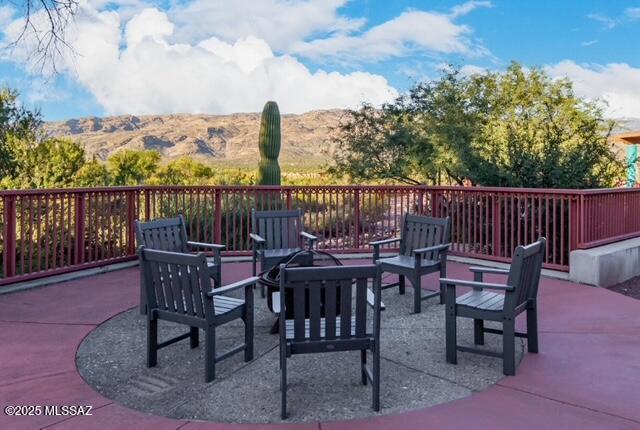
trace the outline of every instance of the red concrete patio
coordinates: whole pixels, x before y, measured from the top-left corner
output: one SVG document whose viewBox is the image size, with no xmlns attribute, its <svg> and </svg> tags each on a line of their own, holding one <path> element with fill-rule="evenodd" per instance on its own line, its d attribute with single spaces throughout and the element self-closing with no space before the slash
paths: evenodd
<svg viewBox="0 0 640 430">
<path fill-rule="evenodd" d="M 4 414 L 0 415 L 0 429 L 217 429 L 271 429 L 279 427 L 313 429 L 459 429 L 463 428 L 488 429 L 530 428 L 569 429 L 640 429 L 640 302 L 609 291 L 548 278 L 543 279 L 539 294 L 540 354 L 526 354 L 514 377 L 506 377 L 489 389 L 460 400 L 406 413 L 353 421 L 276 425 L 237 425 L 175 420 L 147 415 L 121 406 L 95 392 L 78 374 L 75 361 L 76 351 L 83 338 L 96 327 L 113 316 L 137 305 L 139 290 L 139 277 L 137 267 L 18 293 L 0 296 L 0 402 L 3 406 L 12 405 L 93 405 L 93 415 L 73 417 L 53 416 L 10 417 Z M 225 281 L 239 280 L 248 274 L 249 263 L 227 264 L 224 273 Z M 450 262 L 449 277 L 472 279 L 464 264 Z M 435 282 L 432 275 L 423 282 Z M 499 275 L 486 280 L 500 280 Z"/>
</svg>

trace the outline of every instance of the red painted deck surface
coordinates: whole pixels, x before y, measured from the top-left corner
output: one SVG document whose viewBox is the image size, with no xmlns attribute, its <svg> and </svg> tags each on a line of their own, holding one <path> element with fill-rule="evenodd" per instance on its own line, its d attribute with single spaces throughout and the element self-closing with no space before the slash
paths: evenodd
<svg viewBox="0 0 640 430">
<path fill-rule="evenodd" d="M 507 377 L 489 389 L 460 400 L 402 414 L 354 421 L 277 425 L 237 425 L 182 421 L 152 416 L 128 409 L 105 398 L 86 385 L 77 372 L 75 362 L 76 350 L 83 338 L 98 325 L 116 314 L 137 305 L 138 295 L 138 269 L 128 269 L 0 297 L 0 405 L 94 405 L 93 416 L 66 417 L 56 416 L 9 417 L 0 412 L 0 429 L 186 429 L 299 429 L 467 429 L 640 429 L 640 302 L 605 290 L 544 278 L 540 290 L 540 354 L 526 354 L 514 377 Z M 236 280 L 248 275 L 249 264 L 229 264 L 224 275 L 226 281 Z M 463 264 L 450 263 L 450 277 L 472 278 Z M 436 282 L 430 276 L 424 282 Z"/>
</svg>

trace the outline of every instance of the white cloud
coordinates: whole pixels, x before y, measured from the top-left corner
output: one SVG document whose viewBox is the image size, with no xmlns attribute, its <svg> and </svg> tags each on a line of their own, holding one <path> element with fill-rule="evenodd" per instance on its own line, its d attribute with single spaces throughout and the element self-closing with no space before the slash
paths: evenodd
<svg viewBox="0 0 640 430">
<path fill-rule="evenodd" d="M 466 15 L 478 8 L 487 8 L 494 7 L 490 1 L 483 1 L 473 0 L 453 7 L 450 16 L 453 18 L 455 18 Z"/>
<path fill-rule="evenodd" d="M 625 9 L 625 15 L 633 20 L 637 20 L 640 19 L 640 7 L 634 7 L 630 8 Z"/>
<path fill-rule="evenodd" d="M 640 76 L 640 68 L 634 68 L 625 63 L 612 63 L 605 65 L 580 65 L 568 59 L 557 64 L 545 68 L 552 77 L 568 77 L 573 81 L 576 93 L 581 96 L 593 99 L 604 99 L 608 104 L 607 114 L 611 117 L 640 117 Z"/>
<path fill-rule="evenodd" d="M 348 0 L 310 0 L 302 1 L 280 0 L 241 0 L 225 1 L 195 0 L 184 3 L 179 3 L 169 12 L 177 26 L 176 37 L 179 41 L 195 42 L 213 36 L 228 42 L 251 36 L 265 40 L 275 52 L 285 52 L 296 42 L 318 34 L 339 34 L 360 29 L 365 23 L 365 19 L 345 17 L 339 14 L 337 10 L 346 4 Z"/>
<path fill-rule="evenodd" d="M 486 49 L 473 43 L 469 38 L 471 30 L 468 26 L 454 23 L 450 16 L 437 13 L 413 10 L 404 12 L 400 16 L 373 27 L 360 34 L 354 35 L 335 35 L 310 41 L 301 41 L 295 44 L 291 51 L 309 58 L 318 59 L 326 57 L 351 61 L 376 61 L 396 57 L 406 56 L 418 52 L 427 52 L 447 54 L 455 53 L 471 55 L 486 54 Z"/>
<path fill-rule="evenodd" d="M 171 7 L 165 11 L 149 6 L 152 0 L 79 0 L 79 13 L 64 35 L 75 52 L 66 52 L 56 59 L 56 68 L 90 91 L 108 114 L 192 112 L 223 113 L 260 110 L 265 100 L 274 99 L 280 103 L 282 112 L 301 112 L 314 109 L 356 106 L 365 101 L 377 105 L 395 98 L 397 92 L 382 76 L 364 72 L 343 73 L 321 70 L 312 71 L 297 59 L 301 57 L 335 61 L 356 60 L 354 64 L 419 54 L 435 57 L 448 54 L 475 56 L 488 54 L 485 48 L 471 39 L 472 29 L 453 20 L 480 7 L 492 7 L 489 1 L 470 1 L 452 8 L 449 14 L 414 10 L 409 10 L 394 18 L 365 30 L 366 19 L 346 16 L 340 10 L 349 0 L 237 0 L 230 2 L 204 0 L 170 1 Z M 10 52 L 0 52 L 0 58 L 24 65 L 29 75 L 38 76 L 42 73 L 27 54 L 33 51 L 35 38 L 25 37 L 20 48 Z M 22 19 L 15 19 L 2 30 L 6 40 L 12 40 L 22 28 Z M 37 26 L 39 20 L 46 26 L 45 13 L 41 11 L 32 16 Z"/>
<path fill-rule="evenodd" d="M 14 13 L 15 15 L 15 11 L 11 6 L 5 5 L 1 6 L 0 7 L 0 27 L 4 27 L 10 23 L 13 19 Z"/>
<path fill-rule="evenodd" d="M 174 26 L 167 14 L 156 9 L 143 9 L 125 24 L 115 11 L 96 11 L 86 7 L 76 18 L 75 24 L 69 28 L 68 38 L 79 55 L 65 57 L 64 72 L 74 75 L 76 80 L 90 91 L 108 114 L 135 113 L 224 113 L 260 110 L 266 100 L 277 100 L 282 111 L 296 113 L 315 109 L 356 106 L 363 101 L 380 104 L 398 95 L 383 77 L 361 72 L 346 74 L 321 71 L 312 72 L 291 55 L 275 55 L 264 40 L 254 37 L 242 38 L 231 44 L 213 37 L 194 45 L 170 42 Z"/>
<path fill-rule="evenodd" d="M 616 20 L 607 16 L 597 13 L 587 14 L 587 18 L 600 23 L 604 29 L 608 30 L 612 29 L 618 25 L 616 24 L 618 24 Z"/>
</svg>

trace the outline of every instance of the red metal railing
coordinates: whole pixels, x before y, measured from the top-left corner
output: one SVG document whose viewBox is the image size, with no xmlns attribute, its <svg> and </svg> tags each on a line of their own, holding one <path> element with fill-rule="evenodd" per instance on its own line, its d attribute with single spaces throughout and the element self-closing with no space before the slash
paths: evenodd
<svg viewBox="0 0 640 430">
<path fill-rule="evenodd" d="M 569 251 L 609 243 L 640 235 L 640 189 L 558 190 L 470 187 L 384 186 L 328 186 L 252 187 L 225 186 L 175 187 L 145 187 L 0 191 L 1 228 L 0 249 L 2 253 L 1 285 L 94 266 L 104 265 L 135 258 L 134 220 L 173 216 L 180 213 L 186 217 L 190 237 L 194 240 L 226 244 L 228 254 L 245 254 L 249 253 L 250 212 L 252 208 L 269 209 L 299 207 L 305 212 L 305 228 L 320 237 L 318 247 L 337 252 L 367 252 L 369 241 L 399 234 L 402 216 L 406 212 L 451 217 L 453 226 L 453 252 L 456 254 L 508 262 L 516 245 L 533 241 L 540 235 L 548 238 L 545 267 L 568 270 Z"/>
</svg>

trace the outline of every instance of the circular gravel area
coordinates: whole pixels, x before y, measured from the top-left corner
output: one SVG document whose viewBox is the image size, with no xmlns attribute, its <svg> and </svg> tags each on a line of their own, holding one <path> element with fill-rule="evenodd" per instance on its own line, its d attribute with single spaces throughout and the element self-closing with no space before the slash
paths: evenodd
<svg viewBox="0 0 640 430">
<path fill-rule="evenodd" d="M 146 321 L 136 308 L 117 315 L 100 326 L 87 336 L 77 351 L 77 366 L 82 377 L 101 394 L 127 407 L 157 415 L 181 419 L 236 423 L 280 423 L 280 404 L 278 350 L 278 335 L 268 333 L 275 319 L 256 290 L 255 303 L 255 360 L 245 364 L 242 352 L 217 364 L 217 379 L 210 383 L 204 383 L 203 333 L 199 348 L 191 350 L 188 339 L 159 350 L 157 367 L 146 368 Z M 412 290 L 408 287 L 406 295 L 398 295 L 397 288 L 383 291 L 383 301 L 387 309 L 382 312 L 381 333 L 381 412 L 375 413 L 371 408 L 371 387 L 360 384 L 359 351 L 294 356 L 288 362 L 288 422 L 309 422 L 339 420 L 400 413 L 458 399 L 487 388 L 502 378 L 502 361 L 497 358 L 458 352 L 458 365 L 447 364 L 445 360 L 444 327 L 444 306 L 437 304 L 436 298 L 423 302 L 422 314 L 412 314 Z M 243 327 L 240 320 L 217 329 L 217 352 L 224 351 L 243 340 Z M 473 346 L 472 320 L 458 319 L 458 344 Z M 160 321 L 159 326 L 160 341 L 188 331 L 187 327 Z M 485 349 L 495 351 L 501 351 L 501 336 L 487 334 Z M 517 362 L 522 358 L 523 342 L 516 339 Z"/>
</svg>

